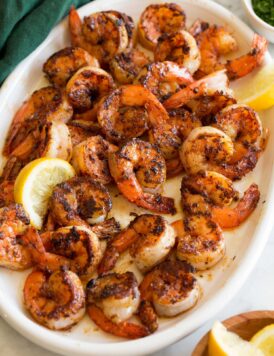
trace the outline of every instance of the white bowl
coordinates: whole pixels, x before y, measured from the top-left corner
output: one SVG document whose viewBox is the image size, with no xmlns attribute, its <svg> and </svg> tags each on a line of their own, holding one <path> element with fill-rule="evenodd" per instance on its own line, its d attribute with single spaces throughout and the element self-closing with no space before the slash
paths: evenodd
<svg viewBox="0 0 274 356">
<path fill-rule="evenodd" d="M 265 37 L 266 39 L 272 43 L 274 43 L 274 27 L 270 25 L 260 18 L 255 12 L 252 5 L 252 0 L 242 0 L 243 6 L 247 17 L 250 24 L 254 29 L 257 32 L 261 35 Z"/>
</svg>

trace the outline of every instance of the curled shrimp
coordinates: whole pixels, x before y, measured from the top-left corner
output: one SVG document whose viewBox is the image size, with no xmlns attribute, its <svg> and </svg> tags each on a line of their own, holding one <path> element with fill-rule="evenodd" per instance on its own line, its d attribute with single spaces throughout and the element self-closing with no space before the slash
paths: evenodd
<svg viewBox="0 0 274 356">
<path fill-rule="evenodd" d="M 65 94 L 60 89 L 53 87 L 44 87 L 34 92 L 29 99 L 25 102 L 23 104 L 16 113 L 14 117 L 5 142 L 4 151 L 4 155 L 10 156 L 14 148 L 14 142 L 17 142 L 18 136 L 26 138 L 25 130 L 28 129 L 27 119 L 31 123 L 39 125 L 46 121 L 61 121 L 65 123 L 71 119 L 73 112 L 73 110 Z"/>
<path fill-rule="evenodd" d="M 189 32 L 185 31 L 176 32 L 164 34 L 158 39 L 158 42 L 154 51 L 154 57 L 155 61 L 161 62 L 166 60 L 175 62 L 179 65 L 184 67 L 188 69 L 191 74 L 196 72 L 200 65 L 200 53 L 195 39 Z"/>
<path fill-rule="evenodd" d="M 72 164 L 78 174 L 89 175 L 93 180 L 98 181 L 103 184 L 107 184 L 111 182 L 112 178 L 109 171 L 108 164 L 108 154 L 117 151 L 118 147 L 108 142 L 98 135 L 91 137 L 75 146 L 73 150 Z"/>
<path fill-rule="evenodd" d="M 93 273 L 96 269 L 101 258 L 101 253 L 99 240 L 95 233 L 86 227 L 84 226 L 70 226 L 60 228 L 54 231 L 47 231 L 40 235 L 35 229 L 29 229 L 24 237 L 24 241 L 31 247 L 31 251 L 34 259 L 40 269 L 50 272 L 63 269 L 64 267 L 79 275 L 88 275 Z"/>
<path fill-rule="evenodd" d="M 73 148 L 82 142 L 86 140 L 92 136 L 100 134 L 100 128 L 98 124 L 91 121 L 88 121 L 80 119 L 75 119 L 77 120 L 72 120 L 67 124 L 70 133 L 71 139 L 72 144 Z"/>
<path fill-rule="evenodd" d="M 14 199 L 14 181 L 6 179 L 7 180 L 2 180 L 0 184 L 0 208 L 13 204 L 15 202 Z"/>
<path fill-rule="evenodd" d="M 33 265 L 31 254 L 28 248 L 24 246 L 22 238 L 23 234 L 25 233 L 30 222 L 22 206 L 17 204 L 13 204 L 6 207 L 0 208 L 0 266 L 15 270 L 23 270 L 28 268 Z"/>
<path fill-rule="evenodd" d="M 177 244 L 176 255 L 179 260 L 186 261 L 192 265 L 198 270 L 204 270 L 212 267 L 222 259 L 225 253 L 225 240 L 220 226 L 210 217 L 197 215 L 192 215 L 171 224 L 175 230 L 177 238 Z"/>
<path fill-rule="evenodd" d="M 52 84 L 60 87 L 64 87 L 72 75 L 79 69 L 86 66 L 99 67 L 99 63 L 96 58 L 91 55 L 83 49 L 79 47 L 66 47 L 50 56 L 44 64 L 43 66 L 43 70 L 49 80 Z"/>
<path fill-rule="evenodd" d="M 110 92 L 110 90 L 114 88 L 114 82 L 110 74 L 100 68 L 88 66 L 81 68 L 71 77 L 66 86 L 66 91 L 70 102 L 73 107 L 77 110 L 81 112 L 86 111 L 92 109 L 99 100 L 104 96 Z"/>
<path fill-rule="evenodd" d="M 98 120 L 103 132 L 110 141 L 114 142 L 118 142 L 141 136 L 148 128 L 148 123 L 154 125 L 168 121 L 168 114 L 154 95 L 147 89 L 139 85 L 126 85 L 115 90 L 100 103 L 98 110 Z"/>
<path fill-rule="evenodd" d="M 148 89 L 161 101 L 168 98 L 172 94 L 182 87 L 193 82 L 193 78 L 187 69 L 169 61 L 164 62 L 157 62 L 146 66 L 139 74 L 137 78 L 137 82 L 138 82 Z"/>
<path fill-rule="evenodd" d="M 78 276 L 71 271 L 57 271 L 49 276 L 44 272 L 40 271 L 33 271 L 27 278 L 25 283 L 23 292 L 24 296 L 24 305 L 33 318 L 40 324 L 52 330 L 65 330 L 69 329 L 83 318 L 85 311 L 85 293 L 81 282 Z"/>
<path fill-rule="evenodd" d="M 156 46 L 159 38 L 162 34 L 169 33 L 177 31 L 184 29 L 186 16 L 182 8 L 178 5 L 174 3 L 165 3 L 163 4 L 154 4 L 147 6 L 141 15 L 140 20 L 138 26 L 138 32 L 140 41 L 143 46 L 149 49 L 153 50 Z"/>
<path fill-rule="evenodd" d="M 200 289 L 196 279 L 191 272 L 193 272 L 193 268 L 185 263 L 180 261 L 165 261 L 156 267 L 145 276 L 139 287 L 141 294 L 141 302 L 139 310 L 139 316 L 143 324 L 147 326 L 151 333 L 153 332 L 158 328 L 157 315 L 161 316 L 172 317 L 188 310 L 196 304 L 200 294 Z"/>
<path fill-rule="evenodd" d="M 109 166 L 111 174 L 115 181 L 119 190 L 128 200 L 143 208 L 159 213 L 175 214 L 174 199 L 162 196 L 158 193 L 166 179 L 166 170 L 165 161 L 158 149 L 149 143 L 137 139 L 133 139 L 127 143 L 116 153 L 109 154 Z"/>
<path fill-rule="evenodd" d="M 108 191 L 103 185 L 98 182 L 93 181 L 90 177 L 74 177 L 67 181 L 59 184 L 54 188 L 49 204 L 51 213 L 54 219 L 60 225 L 66 226 L 73 225 L 77 226 L 81 225 L 89 227 L 89 224 L 93 224 L 101 222 L 105 220 L 112 206 L 112 203 L 110 195 Z"/>
<path fill-rule="evenodd" d="M 128 272 L 121 274 L 113 273 L 93 279 L 87 284 L 87 293 L 88 313 L 91 319 L 104 331 L 112 334 L 116 336 L 133 339 L 143 337 L 149 334 L 147 328 L 141 325 L 132 323 L 127 320 L 138 310 L 140 299 L 140 294 L 137 280 L 132 272 Z"/>
<path fill-rule="evenodd" d="M 98 269 L 99 273 L 105 273 L 114 267 L 117 260 L 120 254 L 129 248 L 130 255 L 132 256 L 136 265 L 141 272 L 146 272 L 157 264 L 163 261 L 166 257 L 175 243 L 175 237 L 174 230 L 162 216 L 148 214 L 144 214 L 135 218 L 129 225 L 129 226 L 109 242 L 103 258 Z"/>
<path fill-rule="evenodd" d="M 129 43 L 127 30 L 124 21 L 119 20 L 112 12 L 98 12 L 84 18 L 83 23 L 81 20 L 75 8 L 71 7 L 69 15 L 69 24 L 71 41 L 73 46 L 81 47 L 97 58 L 102 65 L 106 64 L 117 54 L 125 50 Z"/>
<path fill-rule="evenodd" d="M 138 49 L 132 48 L 134 49 L 129 49 L 125 51 L 114 56 L 110 63 L 110 70 L 114 78 L 121 84 L 129 84 L 133 82 L 136 77 L 140 72 L 144 66 L 148 64 L 150 60 L 143 52 Z"/>
</svg>

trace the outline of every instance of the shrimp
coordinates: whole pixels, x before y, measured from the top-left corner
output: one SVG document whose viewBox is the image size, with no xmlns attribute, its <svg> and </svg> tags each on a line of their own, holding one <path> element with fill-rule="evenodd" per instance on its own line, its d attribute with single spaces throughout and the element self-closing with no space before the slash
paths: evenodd
<svg viewBox="0 0 274 356">
<path fill-rule="evenodd" d="M 98 60 L 83 49 L 78 47 L 66 47 L 50 56 L 44 64 L 43 67 L 43 71 L 51 83 L 60 87 L 64 87 L 69 79 L 75 72 L 81 68 L 86 66 L 99 67 L 99 63 Z"/>
<path fill-rule="evenodd" d="M 111 182 L 112 178 L 109 171 L 108 164 L 108 154 L 117 151 L 118 147 L 108 142 L 98 135 L 98 136 L 89 137 L 87 140 L 83 141 L 73 148 L 72 164 L 78 174 L 87 175 L 91 177 L 94 181 L 98 181 L 103 184 L 108 184 Z"/>
<path fill-rule="evenodd" d="M 132 272 L 128 272 L 121 274 L 113 273 L 93 279 L 87 284 L 87 293 L 88 313 L 91 319 L 104 331 L 112 334 L 116 336 L 133 339 L 143 337 L 149 334 L 147 328 L 141 325 L 132 323 L 127 321 L 138 310 L 140 298 L 140 294 L 137 280 Z"/>
<path fill-rule="evenodd" d="M 7 206 L 14 203 L 14 181 L 7 180 L 3 180 L 0 184 L 0 208 Z"/>
<path fill-rule="evenodd" d="M 50 272 L 60 270 L 65 267 L 80 276 L 92 274 L 96 269 L 102 256 L 101 257 L 100 243 L 96 234 L 89 229 L 83 226 L 66 226 L 52 232 L 48 231 L 40 235 L 35 229 L 29 229 L 24 238 L 24 242 L 31 246 L 31 251 L 34 259 L 40 269 Z"/>
<path fill-rule="evenodd" d="M 89 110 L 93 108 L 96 103 L 98 103 L 101 98 L 109 93 L 114 87 L 114 82 L 112 76 L 102 69 L 95 67 L 87 66 L 81 68 L 71 77 L 66 86 L 66 91 L 70 102 L 73 108 L 81 112 Z"/>
<path fill-rule="evenodd" d="M 225 240 L 220 226 L 210 217 L 197 215 L 191 215 L 193 216 L 188 216 L 182 220 L 179 220 L 172 223 L 174 229 L 177 237 L 177 244 L 176 255 L 179 260 L 186 261 L 192 265 L 198 270 L 204 270 L 212 267 L 222 259 L 225 253 Z"/>
<path fill-rule="evenodd" d="M 200 52 L 197 45 L 196 41 L 192 35 L 186 31 L 180 31 L 176 32 L 164 34 L 158 39 L 158 42 L 154 50 L 154 57 L 155 61 L 161 62 L 166 60 L 175 62 L 179 65 L 185 67 L 192 74 L 196 72 L 200 65 L 201 58 L 200 57 Z"/>
<path fill-rule="evenodd" d="M 148 124 L 154 125 L 163 123 L 168 120 L 168 114 L 154 95 L 147 89 L 139 85 L 127 85 L 115 90 L 100 103 L 98 111 L 98 120 L 103 132 L 109 141 L 118 143 L 132 138 L 141 136 L 148 128 Z"/>
<path fill-rule="evenodd" d="M 33 271 L 27 278 L 25 283 L 23 292 L 24 296 L 24 303 L 25 307 L 34 319 L 40 324 L 52 330 L 68 330 L 82 319 L 85 313 L 85 293 L 79 277 L 71 271 L 57 271 L 48 276 L 47 273 L 40 271 Z"/>
<path fill-rule="evenodd" d="M 26 128 L 26 119 L 32 119 L 28 122 L 33 122 L 39 124 L 39 122 L 43 123 L 45 121 L 61 121 L 65 123 L 71 119 L 73 112 L 73 110 L 65 94 L 60 89 L 53 87 L 44 87 L 34 92 L 30 98 L 25 102 L 23 104 L 16 113 L 14 117 L 5 142 L 4 151 L 5 156 L 9 156 L 13 150 L 13 145 L 18 135 L 26 137 L 25 133 L 20 135 L 20 130 L 24 129 L 24 125 Z"/>
<path fill-rule="evenodd" d="M 11 156 L 10 156 L 6 162 L 2 170 L 1 176 L 0 178 L 1 184 L 3 183 L 5 188 L 5 181 L 10 182 L 14 182 L 21 169 L 23 168 L 24 164 L 25 163 L 17 158 L 19 157 Z M 11 188 L 6 189 L 8 190 L 3 191 L 4 197 L 6 196 L 5 194 L 6 192 L 8 197 L 9 193 L 8 193 Z"/>
<path fill-rule="evenodd" d="M 98 59 L 101 65 L 106 65 L 115 55 L 124 51 L 127 47 L 129 43 L 127 30 L 124 21 L 119 20 L 113 13 L 107 12 L 98 12 L 84 18 L 83 23 L 75 9 L 72 5 L 69 15 L 69 24 L 71 41 L 73 46 L 77 46 L 83 48 Z"/>
<path fill-rule="evenodd" d="M 151 91 L 161 102 L 179 89 L 183 86 L 187 85 L 193 82 L 193 78 L 187 69 L 169 61 L 163 62 L 157 62 L 146 66 L 139 74 L 137 78 L 137 82 L 138 82 Z"/>
<path fill-rule="evenodd" d="M 239 161 L 232 160 L 234 153 L 234 144 L 230 137 L 221 130 L 208 126 L 204 126 L 193 130 L 180 148 L 180 157 L 187 173 L 192 174 L 208 170 L 215 171 L 224 175 L 233 180 L 239 179 L 248 173 L 253 170 L 258 160 L 258 151 L 250 149 Z"/>
<path fill-rule="evenodd" d="M 22 235 L 25 233 L 30 222 L 22 206 L 18 204 L 11 204 L 10 206 L 4 207 L 0 209 L 0 266 L 2 266 L 14 270 L 23 270 L 28 268 L 33 265 L 31 254 L 28 248 L 23 245 L 22 240 Z"/>
<path fill-rule="evenodd" d="M 155 48 L 159 39 L 162 34 L 175 32 L 181 30 L 185 28 L 185 23 L 186 17 L 185 13 L 182 8 L 178 5 L 174 3 L 165 3 L 161 4 L 155 4 L 147 6 L 141 15 L 138 27 L 139 40 L 143 46 L 151 50 Z"/>
<path fill-rule="evenodd" d="M 98 182 L 93 181 L 90 177 L 74 177 L 67 181 L 59 184 L 54 189 L 50 199 L 49 208 L 54 219 L 60 225 L 66 226 L 73 225 L 77 226 L 82 225 L 87 227 L 91 224 L 102 222 L 106 219 L 108 213 L 112 206 L 111 198 L 107 188 Z"/>
<path fill-rule="evenodd" d="M 170 110 L 168 111 L 169 117 L 169 122 L 173 128 L 174 131 L 181 139 L 183 141 L 186 139 L 193 129 L 203 126 L 200 120 L 196 115 L 191 113 L 185 109 L 183 108 L 179 108 L 177 109 Z"/>
<path fill-rule="evenodd" d="M 141 294 L 141 302 L 139 310 L 139 316 L 143 324 L 147 326 L 151 333 L 158 329 L 157 316 L 173 317 L 194 307 L 197 302 L 200 295 L 200 288 L 196 279 L 192 274 L 193 268 L 185 263 L 180 261 L 164 261 L 145 276 L 139 287 Z"/>
<path fill-rule="evenodd" d="M 92 136 L 100 134 L 100 128 L 98 124 L 91 121 L 77 119 L 71 121 L 67 124 L 70 133 L 71 139 L 72 144 L 73 148 L 82 142 L 86 140 Z"/>
<path fill-rule="evenodd" d="M 198 99 L 202 97 L 212 97 L 213 99 L 217 96 L 224 96 L 229 98 L 233 97 L 233 91 L 229 88 L 228 83 L 229 85 L 227 74 L 226 76 L 225 70 L 220 70 L 209 75 L 188 85 L 187 87 L 180 90 L 169 98 L 165 100 L 163 104 L 166 109 L 175 109 L 181 107 L 186 104 L 188 104 L 191 100 Z"/>
<path fill-rule="evenodd" d="M 110 63 L 110 70 L 114 78 L 121 84 L 128 84 L 132 83 L 143 67 L 150 62 L 149 58 L 141 51 L 138 49 L 132 48 L 134 49 L 129 49 L 125 51 L 114 56 Z"/>
<path fill-rule="evenodd" d="M 175 234 L 173 229 L 162 216 L 148 214 L 144 214 L 135 218 L 129 225 L 129 226 L 109 242 L 103 258 L 98 269 L 99 273 L 105 273 L 114 267 L 117 260 L 120 254 L 129 248 L 130 255 L 132 256 L 136 265 L 141 272 L 146 272 L 156 265 L 164 260 L 174 245 L 175 243 Z"/>
<path fill-rule="evenodd" d="M 166 167 L 164 158 L 156 147 L 147 142 L 142 141 L 139 139 L 133 139 L 127 143 L 116 153 L 109 154 L 109 164 L 110 172 L 116 183 L 118 188 L 125 197 L 131 202 L 135 203 L 136 205 L 152 211 L 158 213 L 174 214 L 176 210 L 174 206 L 174 199 L 162 196 L 158 193 L 166 179 Z"/>
</svg>

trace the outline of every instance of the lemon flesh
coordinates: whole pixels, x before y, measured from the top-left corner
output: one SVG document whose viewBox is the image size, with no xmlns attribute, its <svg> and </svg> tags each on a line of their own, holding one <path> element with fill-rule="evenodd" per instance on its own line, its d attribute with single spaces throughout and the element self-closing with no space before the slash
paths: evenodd
<svg viewBox="0 0 274 356">
<path fill-rule="evenodd" d="M 237 334 L 227 331 L 223 324 L 217 321 L 214 324 L 209 336 L 208 351 L 208 356 L 265 356 L 257 347 L 246 341 L 240 338 Z"/>
<path fill-rule="evenodd" d="M 274 354 L 274 324 L 271 324 L 258 332 L 253 336 L 250 342 L 258 348 L 263 352 L 265 356 L 273 356 Z"/>
<path fill-rule="evenodd" d="M 235 97 L 239 103 L 246 104 L 253 108 L 254 110 L 259 111 L 268 109 L 274 105 L 274 62 L 263 67 L 255 74 L 252 77 L 248 78 L 248 82 L 245 82 L 244 85 L 235 86 L 234 91 Z"/>
<path fill-rule="evenodd" d="M 73 177 L 76 174 L 73 168 L 67 161 L 57 158 L 40 158 L 31 162 L 21 170 L 15 182 L 14 191 L 15 202 L 22 204 L 25 210 L 28 214 L 32 225 L 38 229 L 42 228 L 43 220 L 48 210 L 48 202 L 53 190 L 56 185 Z"/>
</svg>

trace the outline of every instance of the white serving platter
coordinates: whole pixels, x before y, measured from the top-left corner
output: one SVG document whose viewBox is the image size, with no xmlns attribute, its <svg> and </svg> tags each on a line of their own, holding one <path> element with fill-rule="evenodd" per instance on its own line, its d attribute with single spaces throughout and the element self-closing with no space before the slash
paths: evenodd
<svg viewBox="0 0 274 356">
<path fill-rule="evenodd" d="M 225 233 L 227 248 L 226 256 L 222 262 L 208 272 L 196 274 L 203 289 L 203 296 L 195 308 L 188 312 L 172 319 L 161 319 L 159 330 L 152 335 L 143 339 L 128 341 L 111 336 L 100 331 L 95 326 L 87 317 L 69 332 L 53 332 L 39 325 L 32 320 L 22 305 L 22 290 L 25 278 L 29 272 L 16 272 L 0 269 L 0 314 L 11 326 L 33 342 L 52 351 L 65 355 L 135 355 L 148 354 L 156 351 L 177 341 L 190 333 L 214 316 L 237 292 L 251 272 L 261 254 L 269 236 L 274 222 L 273 215 L 274 206 L 273 169 L 273 133 L 274 129 L 273 110 L 260 113 L 264 126 L 270 128 L 270 137 L 267 148 L 253 172 L 235 186 L 243 192 L 253 181 L 260 185 L 261 197 L 258 207 L 246 223 L 239 228 Z M 52 30 L 47 38 L 34 52 L 18 65 L 2 86 L 0 94 L 0 150 L 1 152 L 6 134 L 14 114 L 24 99 L 36 89 L 46 84 L 41 69 L 44 62 L 51 54 L 69 44 L 68 25 L 66 19 Z M 176 0 L 186 11 L 189 26 L 197 17 L 212 23 L 222 24 L 230 28 L 238 41 L 240 50 L 235 56 L 248 52 L 253 34 L 251 29 L 226 9 L 208 0 Z M 97 0 L 83 7 L 78 11 L 81 17 L 97 11 L 114 9 L 125 12 L 132 16 L 136 21 L 145 7 L 152 3 L 165 2 L 160 0 Z M 136 208 L 120 196 L 114 198 L 114 206 L 112 213 L 125 227 L 129 219 L 128 213 L 132 211 L 141 213 L 141 209 Z M 175 198 L 177 207 L 179 207 L 179 189 L 181 176 L 168 181 L 165 187 L 165 194 Z M 129 257 L 125 254 L 116 268 L 121 271 L 128 268 L 127 259 Z M 248 76 L 235 85 L 248 85 Z M 170 222 L 180 217 L 180 208 L 176 217 L 169 217 Z M 271 58 L 268 52 L 265 63 L 270 62 Z M 0 167 L 4 159 L 0 156 Z"/>
</svg>

